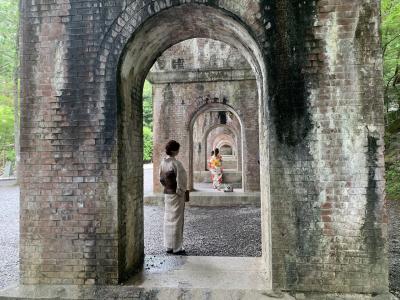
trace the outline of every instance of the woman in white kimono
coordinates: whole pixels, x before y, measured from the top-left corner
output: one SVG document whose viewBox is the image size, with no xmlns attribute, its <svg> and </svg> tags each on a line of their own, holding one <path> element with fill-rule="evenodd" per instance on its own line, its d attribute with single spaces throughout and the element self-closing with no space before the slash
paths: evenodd
<svg viewBox="0 0 400 300">
<path fill-rule="evenodd" d="M 165 148 L 167 156 L 162 161 L 160 165 L 160 181 L 164 188 L 165 213 L 164 216 L 164 243 L 167 253 L 182 255 L 187 254 L 183 248 L 183 234 L 184 218 L 185 198 L 185 194 L 187 187 L 187 175 L 182 163 L 175 158 L 179 152 L 180 144 L 173 140 L 172 140 L 167 143 Z"/>
</svg>

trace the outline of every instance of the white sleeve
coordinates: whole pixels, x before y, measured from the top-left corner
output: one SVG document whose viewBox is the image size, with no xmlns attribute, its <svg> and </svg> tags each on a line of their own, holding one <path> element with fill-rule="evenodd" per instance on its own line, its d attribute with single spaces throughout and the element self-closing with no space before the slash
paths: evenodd
<svg viewBox="0 0 400 300">
<path fill-rule="evenodd" d="M 177 191 L 176 193 L 181 196 L 182 195 L 184 194 L 187 189 L 187 175 L 185 170 L 181 162 L 177 161 L 176 162 L 176 172 L 177 176 L 176 181 L 177 179 Z"/>
</svg>

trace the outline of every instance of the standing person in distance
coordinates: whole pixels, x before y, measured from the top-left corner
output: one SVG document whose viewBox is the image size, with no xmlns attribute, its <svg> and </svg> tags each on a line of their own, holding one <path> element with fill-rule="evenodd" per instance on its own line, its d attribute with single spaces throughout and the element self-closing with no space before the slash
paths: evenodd
<svg viewBox="0 0 400 300">
<path fill-rule="evenodd" d="M 214 189 L 221 190 L 222 182 L 223 171 L 222 166 L 222 157 L 219 153 L 219 149 L 217 147 L 214 151 L 214 155 L 212 157 L 210 161 L 210 168 L 213 186 Z"/>
</svg>

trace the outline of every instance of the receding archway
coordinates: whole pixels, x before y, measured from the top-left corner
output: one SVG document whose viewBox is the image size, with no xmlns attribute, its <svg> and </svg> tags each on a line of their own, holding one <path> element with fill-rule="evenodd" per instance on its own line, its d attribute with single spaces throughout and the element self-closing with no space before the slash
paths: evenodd
<svg viewBox="0 0 400 300">
<path fill-rule="evenodd" d="M 235 154 L 233 153 L 235 153 L 233 149 L 234 149 L 232 145 L 228 143 L 224 142 L 225 143 L 220 146 L 216 146 L 220 149 L 222 155 L 229 155 L 231 156 Z"/>
<path fill-rule="evenodd" d="M 199 117 L 203 114 L 207 112 L 214 111 L 218 112 L 225 111 L 233 114 L 238 121 L 240 126 L 240 132 L 236 132 L 236 136 L 240 136 L 241 143 L 240 148 L 243 149 L 243 143 L 245 143 L 246 139 L 244 128 L 241 116 L 233 109 L 230 105 L 222 103 L 207 103 L 200 107 L 193 115 L 190 119 L 188 126 L 189 138 L 189 188 L 193 190 L 194 188 L 194 180 L 193 176 L 194 172 L 193 155 L 193 133 L 194 125 Z M 242 186 L 245 191 L 247 189 L 245 185 L 246 181 L 246 177 L 243 171 L 242 180 Z M 240 164 L 244 170 L 246 167 L 246 163 L 242 156 L 240 158 L 241 162 Z M 206 135 L 212 130 L 216 128 L 212 126 L 209 130 L 206 131 Z M 206 152 L 207 156 L 207 150 Z"/>
<path fill-rule="evenodd" d="M 213 112 L 206 109 L 205 113 L 199 114 L 199 118 L 194 121 L 194 125 L 192 129 L 193 147 L 190 152 L 191 164 L 193 167 L 193 187 L 195 191 L 212 191 L 212 186 L 210 174 L 209 164 L 211 153 L 217 146 L 224 141 L 230 145 L 231 149 L 231 154 L 227 156 L 223 156 L 222 162 L 223 174 L 223 184 L 229 184 L 237 189 L 241 189 L 244 185 L 243 176 L 241 165 L 245 157 L 242 156 L 242 134 L 243 130 L 237 117 L 232 114 L 230 121 L 225 124 L 213 124 L 208 127 L 204 126 L 202 122 L 199 122 L 200 116 L 209 115 Z M 231 155 L 233 147 L 235 150 L 235 156 Z"/>
<path fill-rule="evenodd" d="M 207 162 L 209 153 L 212 149 L 209 149 L 209 144 L 210 144 L 208 140 L 210 135 L 212 131 L 218 128 L 223 128 L 231 132 L 235 139 L 231 140 L 231 145 L 235 150 L 235 155 L 238 159 L 237 164 L 237 168 L 238 170 L 242 170 L 242 160 L 243 162 L 242 153 L 243 153 L 242 146 L 242 139 L 241 134 L 242 130 L 236 130 L 236 128 L 229 126 L 225 124 L 218 124 L 220 125 L 215 125 L 208 128 L 204 135 L 203 140 L 203 144 L 205 145 L 204 166 L 205 170 L 207 170 L 208 166 Z M 211 148 L 215 148 L 214 142 L 211 147 Z"/>
<path fill-rule="evenodd" d="M 120 280 L 139 268 L 143 260 L 143 197 L 142 190 L 143 178 L 140 174 L 143 143 L 143 138 L 141 133 L 142 119 L 142 90 L 145 78 L 156 59 L 169 47 L 184 40 L 199 37 L 204 37 L 219 40 L 236 47 L 249 62 L 252 67 L 257 80 L 259 100 L 259 114 L 262 120 L 267 120 L 268 111 L 266 98 L 267 92 L 265 64 L 259 47 L 246 27 L 241 24 L 233 15 L 225 11 L 199 4 L 183 4 L 183 5 L 163 10 L 147 20 L 140 28 L 135 31 L 126 46 L 120 61 L 118 71 L 118 97 L 119 101 L 118 110 L 118 179 L 118 194 L 119 274 Z M 261 195 L 262 209 L 262 229 L 263 256 L 266 278 L 265 288 L 271 288 L 272 283 L 269 189 L 269 174 L 260 174 L 263 179 Z M 268 160 L 267 149 L 260 149 L 262 170 L 268 170 Z M 259 122 L 264 134 L 259 137 L 266 143 L 267 135 L 266 124 Z M 113 75 L 106 73 L 106 77 Z"/>
</svg>

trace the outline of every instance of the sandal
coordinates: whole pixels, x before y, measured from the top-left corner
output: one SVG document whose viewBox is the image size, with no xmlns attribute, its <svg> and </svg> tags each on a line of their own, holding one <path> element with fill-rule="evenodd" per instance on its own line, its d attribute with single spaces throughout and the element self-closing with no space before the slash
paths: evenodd
<svg viewBox="0 0 400 300">
<path fill-rule="evenodd" d="M 176 255 L 187 256 L 187 252 L 184 250 L 179 250 L 181 251 L 174 252 L 171 254 Z"/>
</svg>

